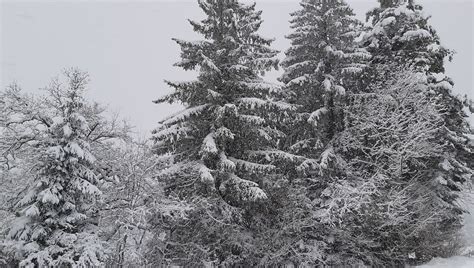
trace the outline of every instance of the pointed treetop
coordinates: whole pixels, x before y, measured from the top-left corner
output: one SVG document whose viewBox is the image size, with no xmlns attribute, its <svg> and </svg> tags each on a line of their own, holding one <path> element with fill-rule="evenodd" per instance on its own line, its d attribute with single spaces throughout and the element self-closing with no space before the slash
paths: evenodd
<svg viewBox="0 0 474 268">
<path fill-rule="evenodd" d="M 387 8 L 396 7 L 405 4 L 407 4 L 409 8 L 414 7 L 414 0 L 379 0 L 381 8 Z"/>
</svg>

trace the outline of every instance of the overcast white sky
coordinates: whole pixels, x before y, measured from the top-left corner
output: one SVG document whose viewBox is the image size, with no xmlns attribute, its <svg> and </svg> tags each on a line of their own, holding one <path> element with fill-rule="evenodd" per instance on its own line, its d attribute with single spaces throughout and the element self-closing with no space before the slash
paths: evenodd
<svg viewBox="0 0 474 268">
<path fill-rule="evenodd" d="M 181 71 L 171 65 L 179 59 L 179 47 L 171 41 L 172 37 L 195 40 L 201 37 L 193 33 L 186 19 L 200 19 L 203 15 L 194 0 L 166 1 L 56 1 L 52 2 L 40 1 L 0 1 L 1 30 L 1 46 L 0 53 L 1 69 L 0 86 L 4 87 L 16 80 L 27 92 L 37 92 L 64 68 L 74 66 L 90 72 L 91 78 L 89 97 L 107 105 L 114 111 L 119 111 L 122 116 L 129 119 L 142 133 L 147 133 L 154 128 L 160 119 L 181 108 L 177 105 L 154 105 L 151 101 L 170 91 L 162 80 L 188 80 L 193 78 L 193 74 Z M 456 81 L 456 91 L 461 94 L 468 94 L 474 99 L 473 80 L 473 4 L 471 0 L 419 0 L 425 7 L 425 12 L 433 16 L 431 22 L 438 31 L 444 45 L 457 51 L 454 62 L 447 65 L 448 74 Z M 257 7 L 263 10 L 264 23 L 261 31 L 264 36 L 276 38 L 275 47 L 284 52 L 290 43 L 283 37 L 289 33 L 288 14 L 298 8 L 298 0 L 257 0 Z M 377 5 L 377 0 L 347 0 L 362 20 L 367 10 Z M 268 78 L 274 80 L 279 73 L 271 73 Z"/>
</svg>

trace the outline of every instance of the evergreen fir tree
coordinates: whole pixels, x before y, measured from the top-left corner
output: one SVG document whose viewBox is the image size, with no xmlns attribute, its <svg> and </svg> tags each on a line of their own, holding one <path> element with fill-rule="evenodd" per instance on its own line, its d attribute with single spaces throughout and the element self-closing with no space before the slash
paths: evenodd
<svg viewBox="0 0 474 268">
<path fill-rule="evenodd" d="M 403 0 L 399 1 L 392 1 L 388 4 L 381 0 L 381 7 L 373 10 L 367 13 L 367 19 L 371 21 L 373 26 L 365 35 L 363 39 L 364 45 L 372 55 L 372 63 L 381 64 L 394 62 L 405 65 L 416 67 L 417 70 L 433 73 L 444 73 L 444 58 L 452 56 L 452 52 L 444 47 L 440 43 L 440 39 L 435 30 L 429 24 L 429 17 L 423 14 L 422 6 L 416 4 L 412 1 Z"/>
<path fill-rule="evenodd" d="M 356 19 L 352 10 L 344 1 L 334 0 L 302 0 L 301 9 L 291 14 L 293 32 L 288 37 L 292 44 L 286 53 L 286 58 L 282 64 L 285 71 L 280 79 L 285 85 L 285 100 L 296 107 L 296 111 L 292 114 L 295 120 L 289 123 L 281 122 L 288 135 L 283 149 L 296 156 L 296 172 L 289 171 L 289 183 L 284 187 L 288 189 L 286 204 L 280 211 L 281 228 L 274 235 L 274 240 L 270 243 L 280 245 L 271 258 L 275 264 L 290 262 L 296 266 L 340 265 L 361 263 L 360 259 L 353 256 L 345 249 L 339 246 L 334 239 L 338 234 L 333 226 L 324 221 L 325 215 L 320 213 L 324 198 L 322 193 L 340 173 L 336 168 L 333 141 L 344 128 L 344 117 L 343 110 L 347 100 L 347 94 L 360 89 L 364 82 L 366 62 L 371 57 L 368 52 L 358 47 L 357 39 L 362 31 L 362 23 Z"/>
<path fill-rule="evenodd" d="M 104 255 L 102 244 L 98 237 L 98 228 L 93 217 L 94 205 L 101 193 L 97 186 L 99 177 L 96 169 L 94 156 L 90 152 L 89 138 L 90 129 L 84 115 L 84 101 L 82 96 L 87 80 L 87 75 L 76 70 L 67 71 L 68 84 L 64 85 L 57 81 L 48 88 L 49 96 L 46 101 L 53 110 L 46 111 L 36 110 L 33 117 L 25 120 L 37 120 L 33 127 L 36 131 L 34 148 L 36 148 L 38 157 L 35 169 L 34 184 L 24 193 L 23 197 L 18 203 L 18 217 L 10 229 L 9 234 L 10 240 L 5 243 L 11 247 L 7 250 L 16 250 L 16 257 L 21 267 L 98 267 L 103 265 Z"/>
<path fill-rule="evenodd" d="M 189 21 L 195 31 L 203 36 L 205 40 L 193 42 L 174 39 L 181 47 L 181 61 L 175 65 L 186 70 L 198 70 L 199 74 L 196 80 L 189 82 L 167 82 L 175 91 L 155 102 L 178 102 L 186 106 L 185 110 L 161 122 L 161 126 L 154 132 L 155 148 L 158 153 L 173 155 L 175 165 L 161 175 L 168 181 L 168 192 L 193 203 L 196 209 L 191 215 L 186 229 L 174 229 L 169 235 L 171 253 L 168 262 L 173 262 L 179 259 L 189 265 L 206 261 L 222 264 L 235 264 L 244 260 L 251 264 L 251 254 L 255 254 L 246 241 L 251 238 L 244 235 L 246 228 L 256 228 L 249 222 L 257 213 L 245 209 L 269 199 L 264 185 L 272 184 L 271 175 L 277 168 L 272 164 L 273 160 L 286 154 L 276 149 L 278 141 L 283 135 L 273 122 L 292 107 L 284 103 L 273 101 L 271 95 L 279 88 L 263 80 L 259 75 L 278 66 L 277 52 L 269 47 L 273 41 L 257 34 L 262 22 L 261 11 L 255 11 L 255 5 L 245 5 L 236 0 L 201 0 L 198 4 L 207 16 L 201 22 Z M 197 231 L 189 230 L 191 225 Z"/>
<path fill-rule="evenodd" d="M 328 149 L 332 137 L 343 129 L 343 121 L 342 108 L 347 90 L 354 90 L 360 86 L 361 75 L 365 67 L 364 62 L 371 56 L 363 49 L 359 49 L 355 40 L 361 33 L 361 23 L 355 18 L 352 10 L 344 1 L 334 0 L 302 0 L 301 5 L 301 10 L 293 13 L 291 22 L 294 32 L 288 36 L 292 43 L 291 47 L 286 53 L 286 58 L 282 64 L 286 71 L 280 79 L 285 85 L 288 101 L 298 107 L 295 123 L 290 129 L 294 132 L 289 135 L 289 150 L 293 153 L 304 156 L 308 159 L 298 169 L 307 173 L 318 166 L 316 160 L 320 159 L 323 152 Z"/>
</svg>

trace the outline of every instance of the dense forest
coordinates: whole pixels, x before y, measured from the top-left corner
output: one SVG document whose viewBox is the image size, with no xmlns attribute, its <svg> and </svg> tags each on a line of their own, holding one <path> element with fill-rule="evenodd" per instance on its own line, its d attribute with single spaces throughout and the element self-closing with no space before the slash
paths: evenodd
<svg viewBox="0 0 474 268">
<path fill-rule="evenodd" d="M 423 264 L 434 258 L 458 255 L 464 246 L 460 234 L 466 210 L 461 201 L 462 194 L 470 189 L 474 180 L 474 130 L 466 119 L 474 110 L 474 102 L 453 92 L 454 82 L 445 73 L 444 63 L 453 58 L 453 51 L 444 47 L 421 6 L 413 0 L 379 0 L 380 6 L 367 12 L 367 22 L 359 21 L 350 6 L 342 0 L 301 0 L 300 9 L 291 13 L 290 47 L 283 54 L 272 48 L 273 40 L 258 34 L 263 21 L 256 5 L 233 0 L 198 0 L 205 19 L 189 23 L 193 30 L 203 37 L 200 41 L 173 39 L 181 49 L 181 60 L 174 66 L 198 73 L 193 81 L 165 81 L 173 92 L 150 102 L 182 104 L 186 109 L 161 121 L 149 139 L 139 140 L 132 134 L 132 127 L 118 115 L 111 116 L 105 106 L 85 98 L 90 76 L 77 68 L 66 69 L 38 94 L 25 94 L 17 83 L 0 90 L 0 267 L 169 267 L 400 267 Z M 284 70 L 277 84 L 265 81 L 265 73 L 280 68 Z"/>
</svg>

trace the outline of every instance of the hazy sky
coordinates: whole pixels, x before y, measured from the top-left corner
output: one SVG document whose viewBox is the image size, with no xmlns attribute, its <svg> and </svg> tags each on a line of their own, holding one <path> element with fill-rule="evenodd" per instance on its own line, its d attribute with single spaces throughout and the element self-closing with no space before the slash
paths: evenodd
<svg viewBox="0 0 474 268">
<path fill-rule="evenodd" d="M 203 15 L 194 0 L 171 1 L 56 1 L 52 2 L 38 1 L 29 2 L 0 0 L 1 32 L 1 70 L 0 85 L 3 87 L 15 80 L 28 92 L 37 92 L 39 88 L 43 87 L 65 67 L 77 67 L 90 73 L 91 79 L 89 97 L 102 103 L 108 104 L 111 110 L 118 111 L 142 132 L 147 133 L 154 128 L 159 120 L 181 108 L 177 105 L 156 105 L 151 101 L 171 90 L 163 83 L 163 80 L 191 80 L 193 75 L 172 66 L 179 58 L 179 47 L 171 41 L 172 37 L 194 40 L 201 38 L 192 31 L 186 19 L 200 19 Z M 431 22 L 437 30 L 444 45 L 457 51 L 454 62 L 447 65 L 448 74 L 456 81 L 456 91 L 461 94 L 468 94 L 474 99 L 473 80 L 473 3 L 469 0 L 419 0 L 425 7 L 425 12 L 433 16 Z M 288 14 L 298 8 L 298 0 L 271 0 L 261 1 L 257 0 L 257 8 L 262 9 L 264 22 L 261 33 L 268 37 L 276 37 L 274 47 L 282 51 L 288 48 L 289 42 L 283 37 L 289 33 Z M 377 5 L 377 0 L 347 0 L 361 19 L 367 10 Z M 268 77 L 272 80 L 280 73 L 271 73 Z"/>
</svg>

